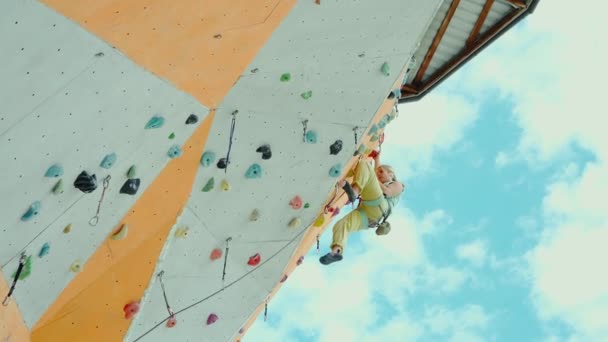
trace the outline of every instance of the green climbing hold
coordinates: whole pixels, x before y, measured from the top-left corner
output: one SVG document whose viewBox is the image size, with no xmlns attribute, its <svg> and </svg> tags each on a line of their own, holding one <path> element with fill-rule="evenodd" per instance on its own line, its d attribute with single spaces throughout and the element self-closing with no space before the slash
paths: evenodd
<svg viewBox="0 0 608 342">
<path fill-rule="evenodd" d="M 128 169 L 127 173 L 127 177 L 130 179 L 135 177 L 136 175 L 136 167 L 137 166 L 133 165 Z"/>
<path fill-rule="evenodd" d="M 23 280 L 27 278 L 31 273 L 32 267 L 32 256 L 30 255 L 31 256 L 27 256 L 25 263 L 21 272 L 18 279 Z M 10 277 L 14 279 L 16 275 L 16 270 L 12 275 L 12 277 Z"/>
<path fill-rule="evenodd" d="M 54 185 L 52 189 L 52 193 L 58 195 L 56 194 L 60 194 L 64 192 L 63 188 L 63 184 L 62 179 L 59 179 L 55 185 Z"/>
<path fill-rule="evenodd" d="M 329 175 L 334 178 L 339 176 L 341 172 L 342 166 L 341 168 L 341 164 L 337 164 L 333 166 L 332 166 L 329 172 Z"/>
<path fill-rule="evenodd" d="M 41 204 L 39 201 L 35 201 L 35 202 L 31 204 L 27 211 L 22 215 L 21 220 L 23 221 L 27 221 L 38 214 L 41 206 Z"/>
<path fill-rule="evenodd" d="M 386 76 L 390 76 L 390 67 L 388 63 L 386 62 L 384 62 L 381 67 L 381 72 Z"/>
<path fill-rule="evenodd" d="M 202 166 L 207 167 L 214 163 L 216 157 L 214 152 L 209 151 L 205 151 L 207 152 L 204 152 L 201 158 L 200 162 Z"/>
<path fill-rule="evenodd" d="M 153 116 L 148 122 L 145 127 L 145 129 L 148 129 L 159 128 L 163 126 L 165 119 L 161 116 Z"/>
<path fill-rule="evenodd" d="M 262 170 L 260 165 L 256 163 L 249 167 L 245 174 L 245 177 L 249 179 L 260 178 L 262 174 Z"/>
<path fill-rule="evenodd" d="M 309 203 L 305 203 L 304 205 L 304 209 L 305 207 L 306 209 L 310 207 L 310 204 Z"/>
<path fill-rule="evenodd" d="M 58 164 L 54 164 L 48 168 L 45 174 L 45 177 L 54 178 L 55 178 L 59 177 L 63 175 L 63 170 L 62 166 Z"/>
<path fill-rule="evenodd" d="M 309 132 L 308 130 L 305 136 L 307 144 L 308 143 L 314 144 L 317 143 L 318 139 L 318 135 L 317 135 L 316 131 L 310 130 Z"/>
<path fill-rule="evenodd" d="M 175 138 L 175 134 L 172 132 L 169 136 L 168 138 L 170 139 L 174 139 Z"/>
<path fill-rule="evenodd" d="M 286 73 L 282 74 L 280 78 L 281 82 L 286 82 L 290 81 L 291 77 L 290 73 Z"/>
<path fill-rule="evenodd" d="M 100 164 L 101 167 L 106 169 L 110 169 L 115 163 L 117 159 L 117 157 L 115 153 L 112 153 L 105 156 Z"/>
<path fill-rule="evenodd" d="M 212 176 L 207 182 L 203 188 L 202 189 L 203 192 L 207 192 L 211 191 L 214 187 L 215 186 L 214 182 L 214 178 Z"/>
<path fill-rule="evenodd" d="M 182 153 L 181 148 L 179 145 L 175 145 L 171 146 L 167 153 L 167 155 L 171 158 L 175 158 L 181 156 Z"/>
<path fill-rule="evenodd" d="M 301 94 L 301 96 L 302 98 L 307 100 L 311 98 L 312 96 L 312 91 L 310 90 L 308 91 L 307 91 Z"/>
</svg>

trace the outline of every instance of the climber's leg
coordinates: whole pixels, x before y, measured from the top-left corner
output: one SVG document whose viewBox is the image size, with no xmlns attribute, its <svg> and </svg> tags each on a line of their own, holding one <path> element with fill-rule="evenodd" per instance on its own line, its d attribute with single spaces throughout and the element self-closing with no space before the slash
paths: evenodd
<svg viewBox="0 0 608 342">
<path fill-rule="evenodd" d="M 333 228 L 333 238 L 331 246 L 332 251 L 320 258 L 320 262 L 327 265 L 336 261 L 341 261 L 344 248 L 349 233 L 360 230 L 367 226 L 367 221 L 365 215 L 361 215 L 358 209 L 351 212 L 337 222 L 335 224 Z"/>
</svg>

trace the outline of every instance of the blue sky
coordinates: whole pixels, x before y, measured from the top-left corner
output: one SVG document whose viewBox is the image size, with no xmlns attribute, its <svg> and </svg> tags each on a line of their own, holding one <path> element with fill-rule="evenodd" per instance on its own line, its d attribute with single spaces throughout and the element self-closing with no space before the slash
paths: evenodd
<svg viewBox="0 0 608 342">
<path fill-rule="evenodd" d="M 351 235 L 343 261 L 326 268 L 320 265 L 314 248 L 269 305 L 268 322 L 260 318 L 246 335 L 244 341 L 608 341 L 608 273 L 605 263 L 608 258 L 608 201 L 604 198 L 608 190 L 608 137 L 602 81 L 607 78 L 608 50 L 598 34 L 606 29 L 602 16 L 607 6 L 600 0 L 576 7 L 564 0 L 541 1 L 534 14 L 507 34 L 423 100 L 400 106 L 401 116 L 387 128 L 382 160 L 396 166 L 407 188 L 399 210 L 391 220 L 394 229 L 388 237 L 378 237 L 370 232 Z M 326 252 L 332 234 L 329 228 L 321 239 L 322 253 Z"/>
</svg>

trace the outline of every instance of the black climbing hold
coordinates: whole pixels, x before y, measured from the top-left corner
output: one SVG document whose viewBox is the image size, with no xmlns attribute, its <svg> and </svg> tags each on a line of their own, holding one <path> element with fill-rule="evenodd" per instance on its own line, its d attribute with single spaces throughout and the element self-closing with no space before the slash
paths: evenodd
<svg viewBox="0 0 608 342">
<path fill-rule="evenodd" d="M 140 185 L 140 180 L 141 179 L 138 178 L 134 179 L 129 179 L 125 182 L 120 190 L 120 193 L 132 195 L 136 194 Z"/>
<path fill-rule="evenodd" d="M 388 96 L 388 99 L 391 100 L 395 98 L 395 93 L 392 91 L 391 91 Z"/>
<path fill-rule="evenodd" d="M 217 167 L 221 169 L 225 169 L 227 166 L 226 158 L 220 158 L 217 163 Z"/>
<path fill-rule="evenodd" d="M 104 55 L 104 53 L 103 52 L 99 52 L 95 54 L 95 57 L 103 57 Z"/>
<path fill-rule="evenodd" d="M 261 153 L 262 153 L 262 159 L 267 160 L 271 158 L 272 154 L 270 146 L 271 145 L 265 144 L 257 148 L 256 152 Z"/>
<path fill-rule="evenodd" d="M 198 122 L 198 117 L 194 114 L 190 114 L 185 123 L 188 124 L 193 124 Z"/>
<path fill-rule="evenodd" d="M 343 146 L 343 144 L 342 140 L 336 140 L 330 147 L 330 154 L 333 155 L 337 155 L 341 150 Z"/>
<path fill-rule="evenodd" d="M 78 189 L 85 193 L 89 193 L 94 191 L 97 187 L 97 183 L 96 174 L 90 175 L 85 171 L 82 171 L 79 175 L 74 182 L 74 186 Z"/>
</svg>

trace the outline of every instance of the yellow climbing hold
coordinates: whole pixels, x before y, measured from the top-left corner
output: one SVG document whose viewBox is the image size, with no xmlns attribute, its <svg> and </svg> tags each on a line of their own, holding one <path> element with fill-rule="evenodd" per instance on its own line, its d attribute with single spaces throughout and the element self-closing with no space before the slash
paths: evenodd
<svg viewBox="0 0 608 342">
<path fill-rule="evenodd" d="M 291 228 L 295 228 L 301 225 L 301 219 L 296 217 L 291 220 L 288 225 Z"/>
<path fill-rule="evenodd" d="M 174 236 L 177 238 L 184 238 L 187 236 L 189 229 L 188 227 L 179 227 L 175 232 Z"/>
<path fill-rule="evenodd" d="M 68 224 L 63 230 L 63 233 L 67 234 L 68 233 L 72 230 L 72 224 Z"/>
<path fill-rule="evenodd" d="M 230 184 L 225 180 L 223 180 L 220 185 L 221 190 L 226 191 L 230 190 Z"/>
<path fill-rule="evenodd" d="M 315 221 L 313 225 L 316 227 L 321 227 L 324 223 L 324 219 L 325 221 L 324 215 L 319 215 Z"/>
<path fill-rule="evenodd" d="M 71 264 L 70 269 L 71 271 L 76 273 L 81 271 L 82 269 L 82 263 L 79 259 Z"/>
<path fill-rule="evenodd" d="M 254 209 L 250 215 L 249 217 L 250 221 L 258 221 L 260 217 L 260 213 L 258 209 Z"/>
<path fill-rule="evenodd" d="M 120 240 L 124 239 L 127 235 L 128 231 L 128 227 L 126 224 L 122 224 L 120 228 L 112 234 L 110 238 L 113 240 Z"/>
</svg>

